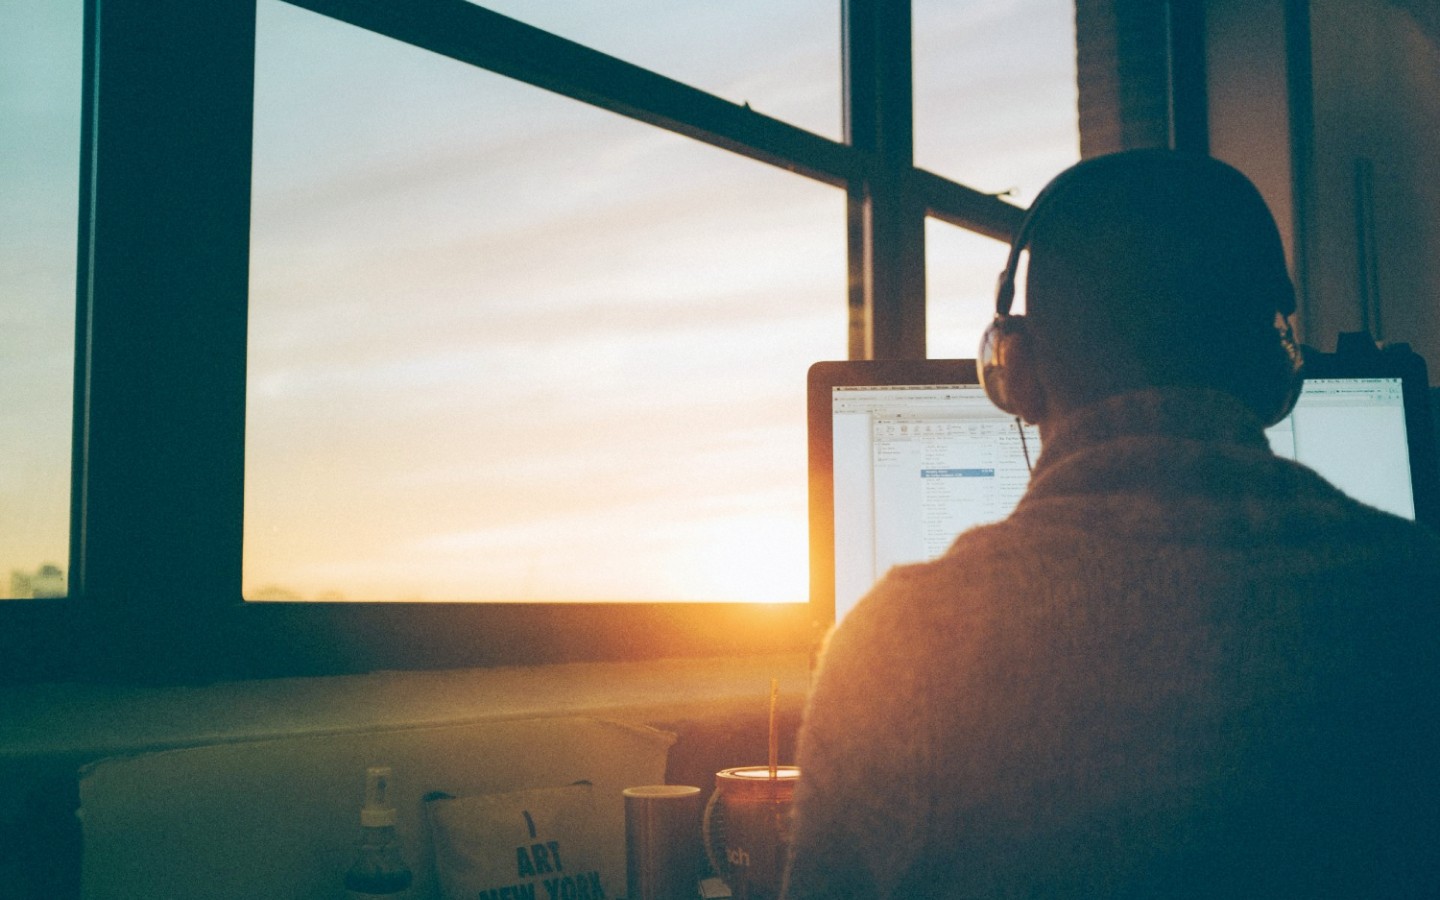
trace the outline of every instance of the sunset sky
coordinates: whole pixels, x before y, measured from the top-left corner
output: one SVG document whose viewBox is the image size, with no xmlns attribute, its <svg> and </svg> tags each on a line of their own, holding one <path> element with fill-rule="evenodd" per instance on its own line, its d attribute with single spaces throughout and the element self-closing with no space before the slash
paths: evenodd
<svg viewBox="0 0 1440 900">
<path fill-rule="evenodd" d="M 260 0 L 258 17 L 246 489 L 245 588 L 248 597 L 465 600 L 804 600 L 806 593 L 804 374 L 811 361 L 845 356 L 844 196 L 841 191 L 271 0 Z M 75 150 L 57 162 L 54 148 L 78 135 L 78 10 L 0 0 L 0 22 L 42 15 L 54 38 L 31 32 L 17 57 L 15 28 L 0 28 L 0 193 L 0 575 L 66 559 Z M 915 2 L 916 164 L 1022 203 L 1076 156 L 1072 11 L 1068 1 L 945 3 Z M 506 2 L 490 7 L 830 138 L 841 137 L 839 4 L 809 0 L 736 4 Z M 940 223 L 929 225 L 931 355 L 972 355 L 1005 246 Z M 12 134 L 13 110 L 34 126 Z"/>
<path fill-rule="evenodd" d="M 32 3 L 21 0 L 0 0 L 0 598 L 9 595 L 11 570 L 33 573 L 42 563 L 67 567 L 71 409 L 73 366 L 82 4 L 79 0 Z"/>
</svg>

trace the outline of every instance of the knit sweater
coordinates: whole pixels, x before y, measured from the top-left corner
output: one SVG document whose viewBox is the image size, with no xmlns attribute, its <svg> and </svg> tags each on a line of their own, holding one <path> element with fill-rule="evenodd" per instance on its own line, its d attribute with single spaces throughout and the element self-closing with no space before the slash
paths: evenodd
<svg viewBox="0 0 1440 900">
<path fill-rule="evenodd" d="M 1029 488 L 1008 520 L 964 532 L 939 560 L 892 570 L 829 637 L 802 726 L 788 897 L 1239 897 L 1440 895 L 1440 751 L 1434 707 L 1440 692 L 1440 542 L 1430 530 L 1351 500 L 1307 468 L 1272 454 L 1258 420 L 1228 394 L 1169 388 L 1110 398 L 1050 427 Z"/>
</svg>

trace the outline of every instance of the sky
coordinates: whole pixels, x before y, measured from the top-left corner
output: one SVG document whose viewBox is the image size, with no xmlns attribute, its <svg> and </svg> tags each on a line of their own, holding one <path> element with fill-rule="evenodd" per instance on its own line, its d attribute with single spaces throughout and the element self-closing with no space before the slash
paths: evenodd
<svg viewBox="0 0 1440 900">
<path fill-rule="evenodd" d="M 33 573 L 43 563 L 67 566 L 69 472 L 74 333 L 76 226 L 79 167 L 81 0 L 55 0 L 37 5 L 21 0 L 0 0 L 0 598 L 9 594 L 11 570 Z"/>
<path fill-rule="evenodd" d="M 842 191 L 271 0 L 258 4 L 244 567 L 246 597 L 369 600 L 805 600 L 807 588 L 804 386 L 808 364 L 846 355 L 844 198 Z M 0 0 L 0 21 L 43 18 L 29 29 L 0 28 L 0 197 L 0 575 L 65 560 L 76 154 L 78 131 L 78 3 L 31 6 Z M 916 165 L 1022 202 L 1076 156 L 1071 5 L 1050 0 L 915 1 Z M 836 140 L 841 136 L 839 4 L 820 0 L 767 0 L 734 4 L 504 2 L 489 7 Z M 931 355 L 973 356 L 1005 245 L 939 222 L 927 226 Z"/>
</svg>

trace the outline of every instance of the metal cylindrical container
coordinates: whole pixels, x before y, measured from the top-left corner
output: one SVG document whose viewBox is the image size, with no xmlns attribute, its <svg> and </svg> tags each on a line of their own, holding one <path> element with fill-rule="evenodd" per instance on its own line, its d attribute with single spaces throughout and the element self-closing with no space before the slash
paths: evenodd
<svg viewBox="0 0 1440 900">
<path fill-rule="evenodd" d="M 695 786 L 673 785 L 650 785 L 623 789 L 625 809 L 628 900 L 690 900 L 695 897 L 703 857 L 700 837 L 701 789 Z"/>
</svg>

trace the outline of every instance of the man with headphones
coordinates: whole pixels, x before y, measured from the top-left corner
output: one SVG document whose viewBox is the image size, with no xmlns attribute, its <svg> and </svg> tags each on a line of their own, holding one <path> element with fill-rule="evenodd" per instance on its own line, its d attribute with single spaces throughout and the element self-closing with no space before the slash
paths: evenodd
<svg viewBox="0 0 1440 900">
<path fill-rule="evenodd" d="M 1300 360 L 1288 328 L 1295 301 L 1276 225 L 1257 191 L 1238 171 L 1212 159 L 1162 151 L 1136 151 L 1085 161 L 1059 175 L 1038 197 L 1016 234 L 978 362 L 987 392 L 999 407 L 1039 426 L 1043 447 L 1026 494 L 1008 520 L 964 532 L 939 560 L 892 570 L 828 638 L 801 733 L 789 897 L 1440 897 L 1440 733 L 1432 699 L 1440 692 L 1440 539 L 1425 528 L 1352 501 L 1307 468 L 1272 454 L 1262 429 L 1287 415 L 1298 393 Z M 1025 315 L 1012 313 L 1016 276 L 1028 250 Z"/>
</svg>

